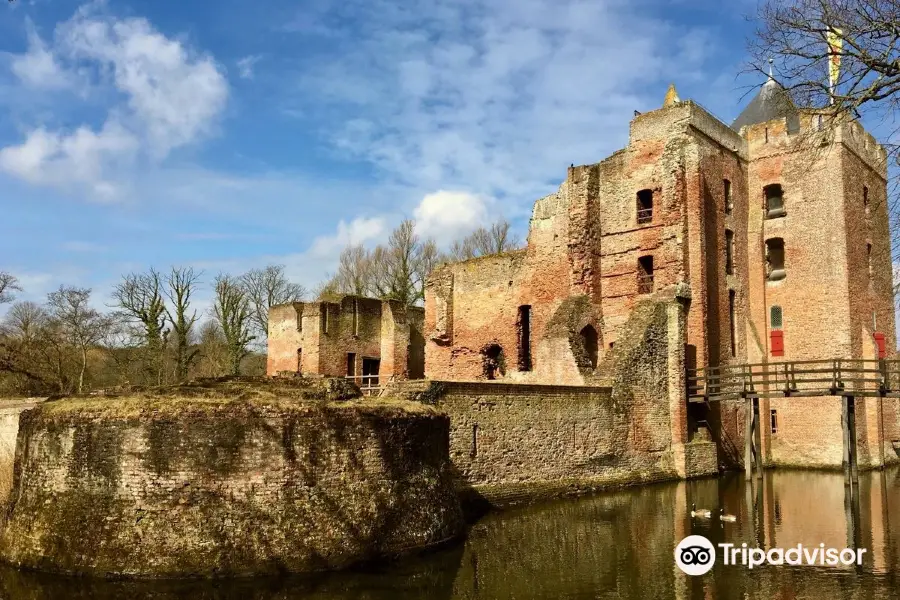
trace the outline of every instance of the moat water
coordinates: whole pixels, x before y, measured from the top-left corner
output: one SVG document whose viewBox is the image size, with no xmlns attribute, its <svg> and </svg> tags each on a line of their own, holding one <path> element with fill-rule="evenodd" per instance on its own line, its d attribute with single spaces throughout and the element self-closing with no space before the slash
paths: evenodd
<svg viewBox="0 0 900 600">
<path fill-rule="evenodd" d="M 292 600 L 522 599 L 571 600 L 610 598 L 754 599 L 900 598 L 900 470 L 860 474 L 858 487 L 847 488 L 840 473 L 789 471 L 771 471 L 749 485 L 739 473 L 718 479 L 655 485 L 545 504 L 488 515 L 472 525 L 466 540 L 443 550 L 363 570 L 310 577 L 240 581 L 128 583 L 53 577 L 0 568 L 0 597 L 4 600 L 93 599 Z M 674 565 L 674 547 L 689 533 L 704 535 L 713 542 L 767 548 L 798 546 L 866 549 L 861 566 L 765 566 L 751 569 L 723 564 L 719 555 L 712 571 L 698 578 L 685 575 Z M 699 508 L 722 509 L 736 517 L 735 523 L 693 519 L 688 515 L 692 502 Z"/>
</svg>

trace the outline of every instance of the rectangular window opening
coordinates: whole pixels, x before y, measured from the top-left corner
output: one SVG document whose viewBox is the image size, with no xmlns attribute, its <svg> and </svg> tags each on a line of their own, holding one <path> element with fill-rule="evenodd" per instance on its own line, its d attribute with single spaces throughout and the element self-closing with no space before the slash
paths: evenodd
<svg viewBox="0 0 900 600">
<path fill-rule="evenodd" d="M 638 258 L 638 294 L 649 294 L 653 292 L 654 286 L 654 265 L 653 256 L 648 255 Z"/>
<path fill-rule="evenodd" d="M 737 336 L 736 317 L 736 292 L 733 290 L 729 290 L 729 305 L 730 333 L 731 343 L 730 347 L 731 351 L 731 357 L 736 357 L 736 340 Z"/>
<path fill-rule="evenodd" d="M 645 189 L 637 192 L 637 224 L 644 224 L 651 223 L 653 218 L 653 191 L 649 189 Z"/>
<path fill-rule="evenodd" d="M 770 412 L 771 434 L 777 434 L 778 430 L 777 411 L 778 410 L 772 409 Z"/>
<path fill-rule="evenodd" d="M 782 186 L 779 184 L 772 184 L 763 187 L 765 202 L 766 218 L 776 218 L 785 216 L 786 213 L 784 203 Z"/>
<path fill-rule="evenodd" d="M 731 214 L 733 210 L 733 203 L 732 188 L 730 180 L 724 178 L 723 183 L 724 188 L 725 214 Z"/>
<path fill-rule="evenodd" d="M 866 185 L 863 188 L 863 200 L 865 213 L 866 217 L 870 215 L 869 196 L 869 189 Z"/>
<path fill-rule="evenodd" d="M 477 457 L 478 449 L 478 423 L 472 425 L 472 437 L 471 444 L 470 457 L 473 458 Z"/>
<path fill-rule="evenodd" d="M 302 348 L 298 348 L 296 352 L 297 357 L 296 370 L 297 374 L 302 374 Z"/>
<path fill-rule="evenodd" d="M 322 334 L 329 334 L 329 320 L 328 309 L 327 304 L 323 303 L 320 306 L 320 327 Z"/>
<path fill-rule="evenodd" d="M 767 277 L 768 281 L 777 281 L 786 278 L 784 242 L 782 238 L 773 238 L 766 241 L 766 251 Z"/>
<path fill-rule="evenodd" d="M 734 271 L 734 232 L 726 229 L 725 233 L 726 255 L 726 274 L 733 275 Z"/>
<path fill-rule="evenodd" d="M 531 305 L 524 305 L 519 307 L 518 312 L 517 326 L 518 336 L 518 367 L 519 371 L 531 371 L 532 367 L 531 346 L 530 334 L 531 332 Z"/>
</svg>

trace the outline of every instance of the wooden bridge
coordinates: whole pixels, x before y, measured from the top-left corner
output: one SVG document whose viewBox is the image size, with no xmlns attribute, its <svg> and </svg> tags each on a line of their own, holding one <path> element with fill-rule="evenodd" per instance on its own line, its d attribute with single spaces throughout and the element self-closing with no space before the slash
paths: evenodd
<svg viewBox="0 0 900 600">
<path fill-rule="evenodd" d="M 691 370 L 687 372 L 687 395 L 689 403 L 707 403 L 725 400 L 742 400 L 747 402 L 748 416 L 745 425 L 745 443 L 744 462 L 747 479 L 751 478 L 754 468 L 761 477 L 761 445 L 759 398 L 794 398 L 836 396 L 842 397 L 843 463 L 848 482 L 857 478 L 855 399 L 861 397 L 900 398 L 900 360 L 831 359 L 769 363 L 726 365 Z"/>
</svg>

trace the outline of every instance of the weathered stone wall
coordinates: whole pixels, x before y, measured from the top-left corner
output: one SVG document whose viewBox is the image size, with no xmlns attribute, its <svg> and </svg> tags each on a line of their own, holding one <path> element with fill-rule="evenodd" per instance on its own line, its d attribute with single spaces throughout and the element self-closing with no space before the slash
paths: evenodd
<svg viewBox="0 0 900 600">
<path fill-rule="evenodd" d="M 148 577 L 179 576 L 224 576 L 325 570 L 434 544 L 458 535 L 463 523 L 448 464 L 448 418 L 425 406 L 363 403 L 317 404 L 290 401 L 201 403 L 186 400 L 167 410 L 143 399 L 139 402 L 88 399 L 50 402 L 22 414 L 18 440 L 14 485 L 0 535 L 0 557 L 17 566 L 57 572 Z"/>
<path fill-rule="evenodd" d="M 14 452 L 15 448 L 19 425 L 19 416 L 23 411 L 34 407 L 43 401 L 43 399 L 33 398 L 23 399 L 0 400 L 0 454 Z"/>
<path fill-rule="evenodd" d="M 392 378 L 422 377 L 424 370 L 424 340 L 421 334 L 424 322 L 424 310 L 416 307 L 403 307 L 400 303 L 346 295 L 338 302 L 295 303 L 275 306 L 270 309 L 267 366 L 267 374 L 272 376 L 284 371 L 330 376 L 363 375 L 363 359 L 380 360 L 378 375 L 385 380 Z M 351 365 L 350 353 L 356 355 Z"/>
<path fill-rule="evenodd" d="M 718 469 L 714 444 L 703 439 L 688 441 L 684 371 L 684 308 L 671 289 L 639 304 L 622 330 L 628 334 L 605 357 L 585 386 L 520 384 L 497 382 L 411 382 L 388 389 L 384 395 L 397 395 L 429 403 L 450 416 L 450 454 L 460 485 L 497 506 L 607 486 L 716 474 Z"/>
</svg>

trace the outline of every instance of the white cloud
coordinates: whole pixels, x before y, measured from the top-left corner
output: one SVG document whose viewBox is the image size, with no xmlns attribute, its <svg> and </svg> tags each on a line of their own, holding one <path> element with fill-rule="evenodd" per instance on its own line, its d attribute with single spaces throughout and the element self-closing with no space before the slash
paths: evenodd
<svg viewBox="0 0 900 600">
<path fill-rule="evenodd" d="M 387 231 L 387 220 L 383 217 L 373 217 L 369 218 L 357 218 L 348 223 L 341 219 L 337 226 L 337 232 L 333 235 L 316 237 L 307 254 L 322 260 L 331 260 L 336 258 L 343 248 L 349 245 L 365 244 L 383 237 Z"/>
<path fill-rule="evenodd" d="M 27 28 L 28 48 L 27 53 L 13 56 L 10 67 L 13 73 L 25 84 L 30 87 L 53 90 L 68 88 L 72 83 L 72 78 L 58 63 L 53 53 L 49 51 L 32 24 L 28 21 Z"/>
<path fill-rule="evenodd" d="M 50 131 L 40 126 L 31 130 L 22 144 L 0 149 L 0 168 L 33 184 L 56 186 L 68 190 L 74 184 L 81 185 L 93 199 L 106 200 L 118 199 L 124 186 L 116 179 L 123 175 L 121 168 L 139 161 L 159 161 L 176 148 L 189 144 L 210 133 L 227 100 L 229 86 L 212 57 L 195 54 L 183 42 L 170 39 L 155 30 L 147 20 L 140 18 L 119 19 L 94 13 L 92 8 L 78 10 L 73 18 L 57 27 L 52 45 L 46 46 L 33 32 L 29 33 L 29 52 L 13 58 L 13 63 L 30 83 L 49 85 L 89 65 L 98 79 L 125 96 L 125 104 L 110 107 L 104 124 L 96 128 L 86 124 L 67 130 Z M 68 64 L 71 71 L 63 72 L 60 64 Z"/>
<path fill-rule="evenodd" d="M 475 0 L 463 3 L 413 1 L 403 4 L 390 0 L 348 0 L 304 17 L 316 29 L 328 28 L 330 56 L 310 56 L 298 78 L 291 108 L 322 128 L 341 151 L 374 164 L 392 180 L 420 189 L 467 189 L 502 201 L 507 216 L 524 218 L 533 200 L 553 189 L 564 178 L 567 165 L 599 161 L 625 144 L 633 109 L 644 111 L 660 106 L 668 83 L 701 83 L 710 45 L 691 43 L 709 38 L 704 30 L 654 16 L 651 6 L 617 0 Z M 343 17 L 349 14 L 366 27 L 350 28 Z"/>
<path fill-rule="evenodd" d="M 139 140 L 115 121 L 108 121 L 98 133 L 83 126 L 71 133 L 49 132 L 42 128 L 31 131 L 21 145 L 0 149 L 0 169 L 34 184 L 66 187 L 75 183 L 84 185 L 94 198 L 103 201 L 116 199 L 119 185 L 106 177 L 115 165 L 128 162 L 139 146 Z"/>
<path fill-rule="evenodd" d="M 238 69 L 239 76 L 244 79 L 252 79 L 253 77 L 255 65 L 262 57 L 258 55 L 251 55 L 242 58 L 237 61 L 236 65 Z"/>
<path fill-rule="evenodd" d="M 440 245 L 444 245 L 484 224 L 487 218 L 487 201 L 482 197 L 465 192 L 440 190 L 425 196 L 414 211 L 417 234 L 427 238 L 433 238 Z"/>
</svg>

